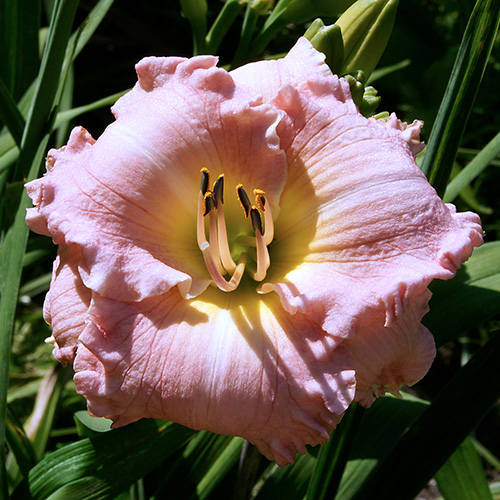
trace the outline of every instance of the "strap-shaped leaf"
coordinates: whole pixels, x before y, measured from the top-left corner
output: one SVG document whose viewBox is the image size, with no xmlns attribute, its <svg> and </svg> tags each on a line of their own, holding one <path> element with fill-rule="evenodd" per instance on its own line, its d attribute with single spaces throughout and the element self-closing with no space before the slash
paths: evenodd
<svg viewBox="0 0 500 500">
<path fill-rule="evenodd" d="M 446 203 L 453 201 L 457 195 L 471 183 L 489 164 L 496 156 L 500 154 L 500 131 L 476 156 L 448 185 L 444 194 L 443 199 Z"/>
<path fill-rule="evenodd" d="M 37 500 L 44 500 L 56 498 L 78 500 L 112 499 L 131 485 L 188 442 L 196 431 L 168 422 L 146 419 L 130 425 L 67 445 L 52 453 L 47 454 L 29 473 L 29 482 L 25 481 L 17 488 L 12 496 L 12 500 L 23 500 L 30 498 Z"/>
<path fill-rule="evenodd" d="M 469 435 L 500 397 L 500 362 L 500 334 L 496 334 L 484 345 L 458 373 L 415 422 L 392 450 L 385 460 L 381 461 L 352 498 L 356 499 L 377 498 L 396 498 L 400 500 L 412 500 L 442 466 L 464 439 Z"/>
<path fill-rule="evenodd" d="M 449 281 L 436 281 L 432 283 L 430 288 L 433 293 L 430 303 L 430 312 L 424 317 L 423 322 L 433 334 L 438 346 L 454 339 L 479 323 L 488 319 L 495 314 L 500 313 L 500 242 L 490 242 L 475 250 L 471 258 L 457 273 L 456 277 Z"/>
<path fill-rule="evenodd" d="M 433 127 L 421 168 L 441 196 L 445 191 L 459 145 L 483 75 L 495 38 L 500 18 L 500 2 L 496 0 L 478 0 L 470 17 L 447 87 L 446 91 Z"/>
<path fill-rule="evenodd" d="M 436 474 L 435 478 L 441 492 L 447 500 L 474 500 L 479 499 L 484 500 L 493 499 L 477 452 L 471 439 L 467 438 L 450 457 Z"/>
</svg>

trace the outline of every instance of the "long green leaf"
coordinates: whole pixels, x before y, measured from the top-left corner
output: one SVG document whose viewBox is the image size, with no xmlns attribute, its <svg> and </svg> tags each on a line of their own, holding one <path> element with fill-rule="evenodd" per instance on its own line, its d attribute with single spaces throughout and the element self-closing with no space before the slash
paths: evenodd
<svg viewBox="0 0 500 500">
<path fill-rule="evenodd" d="M 13 176 L 16 180 L 27 176 L 41 137 L 51 132 L 51 127 L 56 96 L 59 88 L 59 81 L 73 22 L 79 0 L 59 0 L 54 7 L 47 43 L 41 65 L 39 75 L 29 113 L 26 121 L 27 125 L 23 136 L 19 159 L 17 165 L 17 174 Z"/>
<path fill-rule="evenodd" d="M 400 500 L 412 500 L 442 466 L 460 444 L 478 424 L 500 397 L 500 362 L 500 334 L 496 334 L 484 345 L 458 373 L 395 446 L 385 460 L 381 461 L 353 498 L 357 499 L 376 498 L 396 498 Z"/>
<path fill-rule="evenodd" d="M 16 461 L 17 466 L 23 477 L 28 477 L 29 470 L 36 464 L 36 456 L 31 443 L 25 433 L 21 424 L 11 410 L 9 407 L 7 411 L 6 428 L 6 441 Z"/>
<path fill-rule="evenodd" d="M 25 123 L 24 119 L 18 109 L 16 104 L 4 82 L 0 78 L 0 119 L 4 122 L 17 145 L 20 146 L 21 144 Z"/>
<path fill-rule="evenodd" d="M 228 443 L 225 448 L 213 462 L 211 466 L 207 471 L 196 487 L 196 493 L 190 498 L 195 499 L 204 500 L 209 497 L 209 496 L 217 485 L 223 480 L 231 469 L 238 461 L 240 455 L 244 440 L 238 437 L 233 437 Z"/>
<path fill-rule="evenodd" d="M 353 498 L 376 467 L 378 463 L 386 459 L 390 452 L 410 425 L 414 423 L 428 405 L 426 402 L 403 393 L 403 400 L 390 396 L 377 399 L 371 407 L 366 410 L 358 432 L 354 441 L 347 465 L 341 481 L 336 499 L 341 500 L 348 500 Z"/>
<path fill-rule="evenodd" d="M 27 194 L 23 193 L 13 222 L 0 248 L 0 377 L 0 450 L 4 445 L 6 402 L 8 382 L 9 365 L 11 342 L 11 336 L 13 328 L 22 268 L 23 257 L 28 237 L 28 229 L 25 222 L 26 208 L 32 204 Z M 33 179 L 38 173 L 40 164 L 45 152 L 48 137 L 46 136 L 41 142 L 28 177 Z M 0 497 L 2 493 L 7 497 L 7 480 L 4 461 L 4 454 L 2 452 L 0 462 Z"/>
<path fill-rule="evenodd" d="M 56 3 L 49 31 L 49 38 L 41 65 L 40 74 L 26 122 L 18 164 L 18 178 L 34 179 L 38 175 L 42 159 L 45 153 L 50 127 L 53 102 L 57 92 L 59 76 L 77 5 L 77 0 L 61 0 Z M 10 347 L 20 281 L 23 257 L 28 235 L 28 230 L 25 223 L 25 212 L 31 201 L 24 191 L 20 199 L 15 217 L 0 248 L 0 292 L 1 296 L 0 307 L 0 450 L 4 446 L 6 398 L 8 379 Z M 0 467 L 0 493 L 7 494 L 7 480 L 3 452 Z"/>
<path fill-rule="evenodd" d="M 449 281 L 436 281 L 431 284 L 430 288 L 433 293 L 430 303 L 430 312 L 424 317 L 423 322 L 433 334 L 438 346 L 454 339 L 474 326 L 500 312 L 500 242 L 485 243 L 482 247 L 476 249 L 470 259 L 457 273 L 456 277 Z"/>
<path fill-rule="evenodd" d="M 333 433 L 332 437 L 328 443 L 322 446 L 316 464 L 315 471 L 311 478 L 306 497 L 306 500 L 321 500 L 335 497 L 339 485 L 342 477 L 355 435 L 360 425 L 363 414 L 363 408 L 356 404 L 352 404 L 346 412 L 342 420 Z"/>
<path fill-rule="evenodd" d="M 435 477 L 440 490 L 447 500 L 488 500 L 493 498 L 489 489 L 487 480 L 477 452 L 471 439 L 467 438 L 450 457 L 436 474 Z"/>
<path fill-rule="evenodd" d="M 481 151 L 448 185 L 444 194 L 443 199 L 446 203 L 453 201 L 457 195 L 471 183 L 489 164 L 496 156 L 500 154 L 500 131 Z"/>
<path fill-rule="evenodd" d="M 30 0 L 3 0 L 0 4 L 0 61 L 0 76 L 14 101 L 17 101 L 36 77 L 39 62 L 38 35 L 40 24 L 40 2 L 34 2 Z"/>
<path fill-rule="evenodd" d="M 35 500 L 60 499 L 83 500 L 112 499 L 126 489 L 189 441 L 196 431 L 172 423 L 146 419 L 139 422 L 64 446 L 56 451 L 48 454 L 30 471 L 29 482 L 24 481 L 13 493 L 12 500 L 22 500 L 31 499 Z"/>
<path fill-rule="evenodd" d="M 430 182 L 441 196 L 444 193 L 464 130 L 478 90 L 495 38 L 500 18 L 500 2 L 496 0 L 478 0 L 468 22 L 449 82 L 428 142 L 426 153 L 421 167 L 423 172 L 428 176 Z"/>
</svg>

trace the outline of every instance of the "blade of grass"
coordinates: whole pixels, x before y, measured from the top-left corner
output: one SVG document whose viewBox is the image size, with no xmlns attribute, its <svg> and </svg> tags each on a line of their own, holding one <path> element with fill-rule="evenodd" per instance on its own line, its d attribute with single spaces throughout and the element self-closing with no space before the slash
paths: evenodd
<svg viewBox="0 0 500 500">
<path fill-rule="evenodd" d="M 442 466 L 451 454 L 479 423 L 485 415 L 494 405 L 500 396 L 500 362 L 500 334 L 496 334 L 486 343 L 458 373 L 410 428 L 388 455 L 373 471 L 353 498 L 357 499 L 376 498 L 398 498 L 398 500 L 413 500 L 419 492 Z"/>
<path fill-rule="evenodd" d="M 451 202 L 459 195 L 461 191 L 467 187 L 490 163 L 496 156 L 500 154 L 500 131 L 476 156 L 448 185 L 444 194 L 443 199 L 446 203 Z"/>
<path fill-rule="evenodd" d="M 435 122 L 432 129 L 425 156 L 421 167 L 438 193 L 442 196 L 445 191 L 458 148 L 485 69 L 493 46 L 500 18 L 500 2 L 496 0 L 478 0 L 468 22 L 456 60 Z"/>
</svg>

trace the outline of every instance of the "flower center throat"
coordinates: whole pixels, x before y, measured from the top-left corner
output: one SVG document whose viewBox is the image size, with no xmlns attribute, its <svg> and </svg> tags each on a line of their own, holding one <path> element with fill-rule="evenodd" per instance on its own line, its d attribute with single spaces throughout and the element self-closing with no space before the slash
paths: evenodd
<svg viewBox="0 0 500 500">
<path fill-rule="evenodd" d="M 233 259 L 230 250 L 224 213 L 224 174 L 220 175 L 214 183 L 212 189 L 209 189 L 210 175 L 208 169 L 202 168 L 197 214 L 197 240 L 199 248 L 202 252 L 207 269 L 215 285 L 224 292 L 234 291 L 239 285 L 247 264 L 247 253 L 243 252 L 240 256 L 237 265 Z M 237 197 L 243 209 L 245 218 L 250 219 L 255 237 L 245 236 L 241 237 L 248 246 L 254 246 L 256 250 L 256 271 L 251 275 L 255 281 L 262 281 L 265 277 L 270 264 L 270 259 L 267 246 L 274 238 L 274 227 L 270 205 L 266 203 L 265 192 L 260 189 L 254 189 L 255 205 L 251 204 L 250 200 L 242 184 L 237 184 L 236 189 Z M 205 221 L 208 216 L 209 222 L 209 235 L 207 240 L 205 225 Z M 231 276 L 228 281 L 224 276 L 228 274 Z M 261 211 L 264 216 L 264 224 L 262 220 Z"/>
</svg>

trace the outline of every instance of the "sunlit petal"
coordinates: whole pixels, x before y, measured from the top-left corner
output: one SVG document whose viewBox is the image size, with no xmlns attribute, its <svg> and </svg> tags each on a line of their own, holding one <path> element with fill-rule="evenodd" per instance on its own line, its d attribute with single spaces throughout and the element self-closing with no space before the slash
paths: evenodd
<svg viewBox="0 0 500 500">
<path fill-rule="evenodd" d="M 89 311 L 92 320 L 80 338 L 81 343 L 75 363 L 77 390 L 85 395 L 94 414 L 113 418 L 119 426 L 146 416 L 176 421 L 197 429 L 207 429 L 219 433 L 243 436 L 258 446 L 262 453 L 283 465 L 293 462 L 296 452 L 305 453 L 304 444 L 324 443 L 354 396 L 354 373 L 348 351 L 338 345 L 340 340 L 325 334 L 318 326 L 300 314 L 291 317 L 280 308 L 278 299 L 271 295 L 262 300 L 255 294 L 241 293 L 226 294 L 223 301 L 218 291 L 206 292 L 202 300 L 184 301 L 175 289 L 164 296 L 129 304 L 96 297 Z"/>
</svg>

